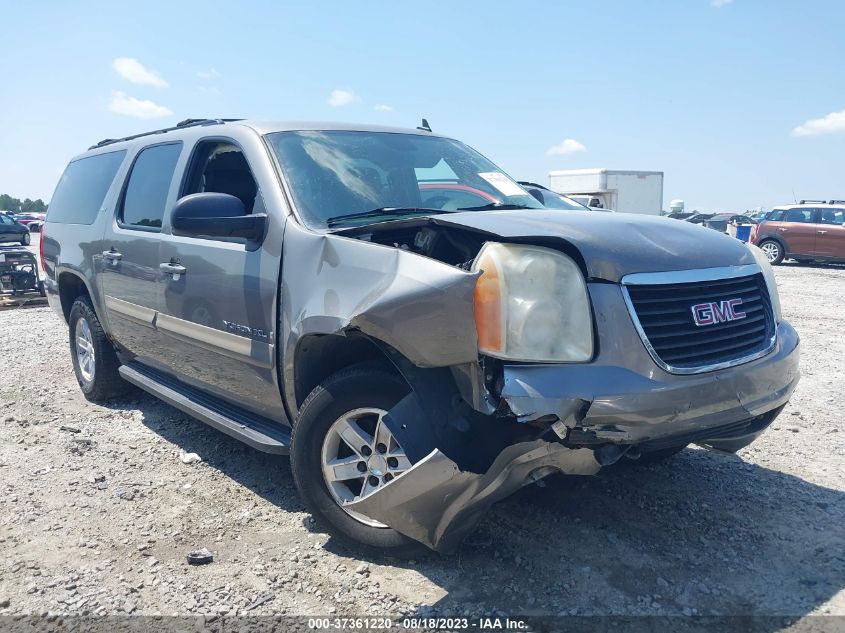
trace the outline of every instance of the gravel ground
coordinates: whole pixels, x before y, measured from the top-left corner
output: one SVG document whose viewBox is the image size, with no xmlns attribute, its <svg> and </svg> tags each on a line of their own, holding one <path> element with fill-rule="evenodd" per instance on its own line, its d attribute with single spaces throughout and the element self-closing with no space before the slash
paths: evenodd
<svg viewBox="0 0 845 633">
<path fill-rule="evenodd" d="M 0 614 L 390 614 L 676 614 L 845 615 L 845 432 L 841 431 L 845 268 L 786 265 L 777 269 L 785 315 L 801 333 L 803 379 L 786 411 L 756 443 L 732 457 L 691 449 L 662 464 L 609 469 L 592 478 L 550 478 L 545 487 L 531 486 L 496 506 L 456 556 L 430 556 L 417 561 L 365 560 L 314 529 L 294 489 L 287 459 L 260 454 L 144 394 L 104 407 L 85 402 L 73 378 L 64 324 L 46 308 L 0 311 L 0 353 L 5 371 L 0 400 Z M 187 566 L 187 551 L 204 546 L 216 553 L 212 565 Z M 185 464 L 179 458 L 180 449 L 202 455 L 202 463 Z"/>
</svg>

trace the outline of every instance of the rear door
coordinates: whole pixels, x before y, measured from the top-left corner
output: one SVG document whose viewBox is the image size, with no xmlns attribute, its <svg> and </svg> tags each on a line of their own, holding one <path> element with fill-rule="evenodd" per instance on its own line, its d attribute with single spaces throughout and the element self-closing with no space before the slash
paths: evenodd
<svg viewBox="0 0 845 633">
<path fill-rule="evenodd" d="M 793 207 L 785 211 L 780 222 L 773 222 L 775 231 L 786 241 L 788 253 L 793 254 L 813 255 L 815 252 L 816 228 L 813 222 L 815 209 L 808 207 Z"/>
<path fill-rule="evenodd" d="M 845 260 L 845 208 L 824 208 L 819 210 L 818 222 L 815 226 L 817 234 L 816 243 L 816 253 L 821 256 Z"/>
<path fill-rule="evenodd" d="M 163 274 L 159 267 L 162 223 L 166 206 L 174 200 L 177 186 L 173 177 L 182 148 L 182 142 L 170 142 L 145 147 L 135 157 L 117 203 L 115 215 L 105 230 L 98 276 L 111 332 L 120 344 L 144 361 L 154 365 L 167 364 L 167 345 L 155 328 L 155 316 L 162 303 Z"/>
<path fill-rule="evenodd" d="M 284 415 L 274 368 L 276 302 L 280 255 L 277 251 L 281 219 L 271 215 L 267 239 L 259 245 L 241 238 L 201 237 L 173 235 L 168 223 L 163 236 L 160 263 L 179 267 L 180 275 L 166 275 L 163 284 L 163 305 L 155 325 L 168 340 L 168 348 L 180 380 L 268 417 Z M 233 195 L 242 201 L 247 213 L 266 213 L 262 191 L 275 185 L 267 179 L 269 169 L 255 171 L 253 165 L 270 164 L 259 139 L 243 139 L 255 144 L 243 145 L 231 138 L 214 137 L 199 140 L 192 150 L 179 196 L 205 192 L 215 192 Z"/>
</svg>

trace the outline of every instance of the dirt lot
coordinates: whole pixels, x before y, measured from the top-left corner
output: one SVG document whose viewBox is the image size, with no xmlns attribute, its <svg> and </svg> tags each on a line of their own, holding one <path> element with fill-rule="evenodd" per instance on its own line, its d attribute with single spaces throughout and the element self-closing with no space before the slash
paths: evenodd
<svg viewBox="0 0 845 633">
<path fill-rule="evenodd" d="M 611 469 L 591 478 L 552 478 L 544 489 L 533 485 L 496 507 L 457 555 L 406 562 L 362 559 L 314 529 L 294 489 L 287 459 L 257 453 L 144 394 L 103 408 L 84 401 L 71 371 L 64 324 L 46 307 L 0 312 L 0 358 L 3 364 L 0 413 L 0 614 L 46 613 L 243 614 L 477 614 L 490 612 L 560 614 L 845 614 L 845 432 L 842 427 L 845 312 L 845 269 L 788 265 L 777 269 L 785 315 L 801 333 L 803 380 L 787 409 L 759 441 L 735 457 L 691 449 L 661 465 Z M 194 547 L 207 547 L 217 554 L 211 565 L 189 568 L 184 555 Z M 201 454 L 204 462 L 187 466 L 178 459 L 180 449 Z"/>
</svg>

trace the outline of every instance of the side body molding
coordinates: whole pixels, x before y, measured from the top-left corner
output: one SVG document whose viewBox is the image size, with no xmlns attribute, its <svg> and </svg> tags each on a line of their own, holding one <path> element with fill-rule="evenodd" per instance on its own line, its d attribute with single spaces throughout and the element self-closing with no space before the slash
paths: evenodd
<svg viewBox="0 0 845 633">
<path fill-rule="evenodd" d="M 275 345 L 263 342 L 161 313 L 153 309 L 106 295 L 105 302 L 107 309 L 137 323 L 159 331 L 173 337 L 241 361 L 257 366 L 267 368 L 273 367 Z"/>
</svg>

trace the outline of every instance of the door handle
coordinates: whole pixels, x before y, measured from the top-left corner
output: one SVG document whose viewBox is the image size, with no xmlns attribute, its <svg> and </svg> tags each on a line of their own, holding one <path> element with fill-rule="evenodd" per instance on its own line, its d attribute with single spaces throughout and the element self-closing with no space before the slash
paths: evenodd
<svg viewBox="0 0 845 633">
<path fill-rule="evenodd" d="M 778 230 L 782 232 L 786 232 L 787 230 L 787 229 L 783 227 L 779 227 Z"/>
<path fill-rule="evenodd" d="M 116 266 L 123 256 L 121 253 L 113 249 L 104 251 L 102 253 L 103 258 L 107 260 L 114 266 Z"/>
<path fill-rule="evenodd" d="M 177 263 L 171 262 L 160 263 L 160 270 L 166 275 L 171 275 L 172 280 L 177 281 L 182 275 L 186 273 L 187 269 L 183 266 Z"/>
<path fill-rule="evenodd" d="M 817 233 L 820 234 L 825 234 L 829 231 L 825 230 L 818 230 Z"/>
</svg>

